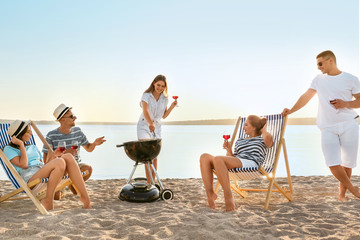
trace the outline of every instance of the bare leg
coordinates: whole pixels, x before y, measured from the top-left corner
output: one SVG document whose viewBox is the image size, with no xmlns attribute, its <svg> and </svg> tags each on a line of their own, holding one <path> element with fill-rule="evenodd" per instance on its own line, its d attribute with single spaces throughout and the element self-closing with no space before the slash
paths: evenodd
<svg viewBox="0 0 360 240">
<path fill-rule="evenodd" d="M 82 172 L 88 171 L 89 173 L 89 174 L 83 177 L 84 181 L 87 181 L 90 177 L 92 173 L 92 171 L 93 171 L 91 166 L 86 164 L 82 164 L 84 165 L 81 165 L 80 170 Z M 76 195 L 77 193 L 76 189 L 74 188 L 72 184 L 68 186 L 72 193 Z"/>
<path fill-rule="evenodd" d="M 229 156 L 216 156 L 214 159 L 214 167 L 219 181 L 223 189 L 224 193 L 226 211 L 232 211 L 236 209 L 233 197 L 230 186 L 230 182 L 228 173 L 228 169 L 229 169 L 237 167 L 242 167 L 242 165 L 241 161 L 237 158 Z"/>
<path fill-rule="evenodd" d="M 345 196 L 347 188 L 346 190 L 346 188 L 343 183 L 340 182 L 339 200 L 340 201 L 345 202 L 347 200 Z M 343 167 L 344 171 L 345 169 L 346 174 L 351 182 L 352 169 L 350 168 Z"/>
<path fill-rule="evenodd" d="M 47 184 L 47 189 L 46 196 L 41 202 L 47 211 L 48 210 L 52 210 L 54 207 L 53 202 L 55 190 L 60 181 L 64 174 L 66 168 L 66 164 L 64 160 L 60 158 L 56 158 L 45 165 L 30 178 L 29 182 L 36 179 L 37 178 L 49 178 L 49 180 Z"/>
<path fill-rule="evenodd" d="M 146 165 L 144 165 L 146 174 L 147 182 L 148 184 L 152 184 L 150 177 L 149 172 Z M 156 170 L 157 170 L 157 158 L 156 158 L 152 160 L 152 162 Z M 154 180 L 155 180 L 155 173 L 151 168 L 151 174 Z"/>
<path fill-rule="evenodd" d="M 360 198 L 360 192 L 358 187 L 354 187 L 349 178 L 346 171 L 342 166 L 339 165 L 330 167 L 332 173 L 338 180 L 342 185 L 341 187 L 346 190 L 347 189 L 355 196 L 359 198 Z"/>
<path fill-rule="evenodd" d="M 71 154 L 65 154 L 61 157 L 65 160 L 66 164 L 66 170 L 69 176 L 73 183 L 79 191 L 80 199 L 80 201 L 84 203 L 84 208 L 91 208 L 90 201 L 90 199 L 87 192 L 84 181 L 77 163 L 74 158 Z"/>
<path fill-rule="evenodd" d="M 208 204 L 210 208 L 214 209 L 216 208 L 215 201 L 217 199 L 217 195 L 214 191 L 213 186 L 213 173 L 212 169 L 214 168 L 213 164 L 214 156 L 205 153 L 201 155 L 200 160 L 200 166 L 202 178 L 206 192 L 207 196 Z"/>
</svg>

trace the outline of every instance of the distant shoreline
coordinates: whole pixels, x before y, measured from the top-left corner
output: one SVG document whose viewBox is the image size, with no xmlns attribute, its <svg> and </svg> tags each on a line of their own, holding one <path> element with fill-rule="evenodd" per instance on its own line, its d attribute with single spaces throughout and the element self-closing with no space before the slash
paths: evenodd
<svg viewBox="0 0 360 240">
<path fill-rule="evenodd" d="M 237 119 L 211 119 L 207 120 L 199 120 L 177 121 L 168 121 L 170 122 L 164 121 L 161 123 L 164 125 L 235 125 Z M 316 118 L 288 118 L 288 120 L 287 124 L 290 125 L 316 125 Z M 77 122 L 78 125 L 135 125 L 138 123 L 134 122 Z M 34 121 L 36 124 L 41 125 L 56 125 L 59 124 L 55 121 Z M 9 123 L 13 121 L 14 120 L 0 119 L 1 124 L 2 123 Z"/>
</svg>

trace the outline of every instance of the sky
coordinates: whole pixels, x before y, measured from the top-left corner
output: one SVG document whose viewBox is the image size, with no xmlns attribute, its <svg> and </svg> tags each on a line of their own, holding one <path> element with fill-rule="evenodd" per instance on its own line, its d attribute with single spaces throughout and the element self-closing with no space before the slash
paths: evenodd
<svg viewBox="0 0 360 240">
<path fill-rule="evenodd" d="M 139 104 L 142 95 L 157 74 L 163 74 L 167 77 L 170 103 L 172 95 L 178 95 L 179 107 L 174 109 L 166 121 L 174 121 L 233 118 L 250 114 L 258 115 L 279 113 L 286 107 L 291 107 L 302 93 L 308 89 L 313 78 L 320 73 L 316 65 L 316 54 L 329 49 L 335 53 L 340 70 L 359 76 L 359 0 L 251 0 L 184 0 L 90 1 L 71 0 L 56 1 L 40 0 L 36 1 L 24 0 L 10 1 L 0 0 L 0 119 L 53 120 L 53 111 L 61 103 L 71 106 L 79 121 L 122 122 L 136 122 L 142 110 Z M 315 117 L 317 112 L 317 96 L 307 105 L 291 117 Z"/>
</svg>

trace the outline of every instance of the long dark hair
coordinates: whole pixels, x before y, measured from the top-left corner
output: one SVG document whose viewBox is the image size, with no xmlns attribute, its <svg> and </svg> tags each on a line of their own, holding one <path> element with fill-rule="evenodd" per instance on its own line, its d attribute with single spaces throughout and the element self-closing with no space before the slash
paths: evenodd
<svg viewBox="0 0 360 240">
<path fill-rule="evenodd" d="M 23 129 L 19 134 L 17 137 L 18 139 L 22 141 L 22 139 L 21 139 L 25 134 L 28 130 L 29 129 L 29 125 Z M 19 149 L 19 145 L 13 144 L 15 143 L 10 142 L 9 145 L 10 146 L 14 148 L 15 148 Z M 30 144 L 26 144 L 24 141 L 24 145 L 26 146 Z"/>
<path fill-rule="evenodd" d="M 165 84 L 165 88 L 163 92 L 164 96 L 167 97 L 168 97 L 168 93 L 167 92 L 168 90 L 166 78 L 165 76 L 160 74 L 161 75 L 157 75 L 154 79 L 150 85 L 145 91 L 145 93 L 151 93 L 155 90 L 154 85 L 155 83 L 159 81 L 163 81 Z"/>
</svg>

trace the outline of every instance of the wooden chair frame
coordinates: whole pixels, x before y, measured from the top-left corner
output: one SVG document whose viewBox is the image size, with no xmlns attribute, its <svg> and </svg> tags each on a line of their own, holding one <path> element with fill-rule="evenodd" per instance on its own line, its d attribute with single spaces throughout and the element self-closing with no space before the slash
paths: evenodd
<svg viewBox="0 0 360 240">
<path fill-rule="evenodd" d="M 281 130 L 278 147 L 275 154 L 275 158 L 271 175 L 266 171 L 263 166 L 259 166 L 258 170 L 261 174 L 265 176 L 269 182 L 267 189 L 249 189 L 241 188 L 238 183 L 240 181 L 236 177 L 229 174 L 230 182 L 230 186 L 232 190 L 233 190 L 243 198 L 247 197 L 248 193 L 252 191 L 263 192 L 267 192 L 266 198 L 265 200 L 264 209 L 269 209 L 270 197 L 272 192 L 280 192 L 288 201 L 292 201 L 293 192 L 293 188 L 291 178 L 288 158 L 284 136 L 287 121 L 287 117 L 285 117 L 282 125 Z M 288 187 L 280 186 L 275 179 L 278 164 L 281 151 L 282 148 L 285 163 L 286 171 L 287 175 Z M 235 141 L 241 120 L 241 117 L 239 117 L 235 126 L 235 127 L 230 144 L 232 148 Z M 215 192 L 218 192 L 220 185 L 219 181 L 216 182 Z M 273 189 L 274 185 L 276 189 Z M 232 184 L 231 179 L 233 182 Z"/>
<path fill-rule="evenodd" d="M 20 186 L 21 187 L 5 195 L 0 197 L 0 203 L 4 201 L 15 200 L 30 198 L 41 214 L 45 215 L 49 214 L 47 210 L 43 207 L 40 201 L 46 194 L 46 189 L 36 194 L 33 193 L 32 188 L 37 185 L 42 183 L 44 179 L 36 179 L 32 181 L 27 184 L 25 182 L 6 156 L 0 148 L 0 157 L 3 161 Z M 40 139 L 49 151 L 53 154 L 53 151 L 37 127 L 34 122 L 30 122 L 32 127 Z M 67 178 L 61 181 L 57 186 L 56 191 L 60 190 L 68 185 L 72 184 L 71 179 Z M 26 197 L 21 197 L 15 198 L 16 195 L 21 193 L 25 191 Z M 89 173 L 87 172 L 83 175 L 85 176 Z"/>
</svg>

